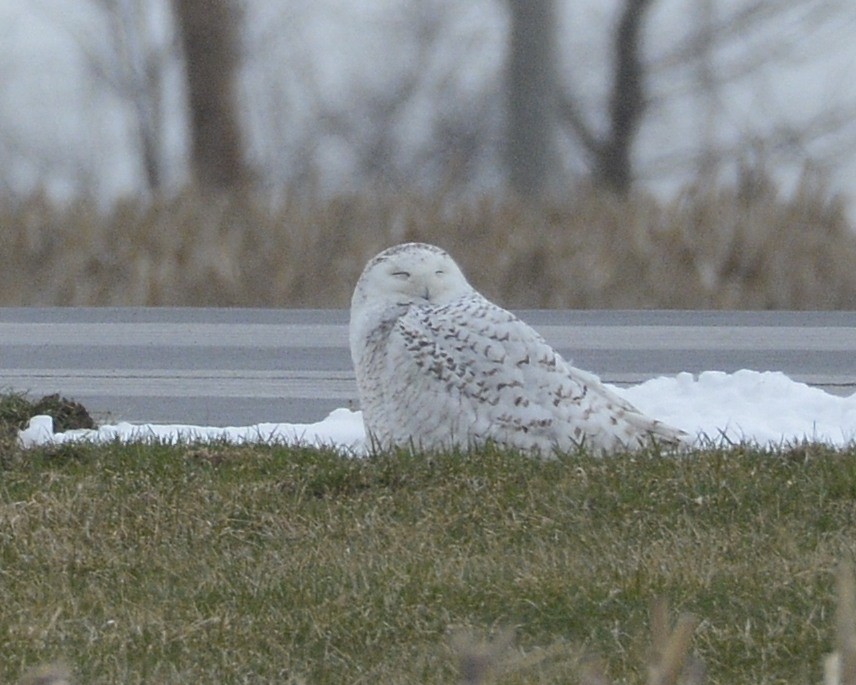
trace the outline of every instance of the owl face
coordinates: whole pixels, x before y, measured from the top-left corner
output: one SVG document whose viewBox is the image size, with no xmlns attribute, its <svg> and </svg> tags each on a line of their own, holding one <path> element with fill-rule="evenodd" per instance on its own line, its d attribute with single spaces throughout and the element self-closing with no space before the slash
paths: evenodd
<svg viewBox="0 0 856 685">
<path fill-rule="evenodd" d="M 446 252 L 435 246 L 419 243 L 406 243 L 385 250 L 372 259 L 365 268 L 357 284 L 352 301 L 352 308 L 380 305 L 407 305 L 417 303 L 444 304 L 472 291 L 461 270 Z"/>
</svg>

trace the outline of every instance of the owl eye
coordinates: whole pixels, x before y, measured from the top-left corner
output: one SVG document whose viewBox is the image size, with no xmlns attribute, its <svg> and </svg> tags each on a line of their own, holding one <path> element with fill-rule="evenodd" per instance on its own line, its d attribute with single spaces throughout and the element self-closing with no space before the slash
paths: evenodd
<svg viewBox="0 0 856 685">
<path fill-rule="evenodd" d="M 392 277 L 393 276 L 402 280 L 405 280 L 410 277 L 411 273 L 404 271 L 397 271 L 392 273 Z"/>
</svg>

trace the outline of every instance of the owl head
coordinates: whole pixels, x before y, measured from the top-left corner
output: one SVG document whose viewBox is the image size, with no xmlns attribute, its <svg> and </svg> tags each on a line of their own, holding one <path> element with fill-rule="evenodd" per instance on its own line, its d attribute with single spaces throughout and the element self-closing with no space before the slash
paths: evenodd
<svg viewBox="0 0 856 685">
<path fill-rule="evenodd" d="M 406 306 L 413 304 L 444 304 L 473 291 L 460 269 L 448 253 L 438 247 L 422 243 L 404 243 L 384 250 L 369 261 L 358 281 L 352 299 L 352 313 L 368 307 Z"/>
</svg>

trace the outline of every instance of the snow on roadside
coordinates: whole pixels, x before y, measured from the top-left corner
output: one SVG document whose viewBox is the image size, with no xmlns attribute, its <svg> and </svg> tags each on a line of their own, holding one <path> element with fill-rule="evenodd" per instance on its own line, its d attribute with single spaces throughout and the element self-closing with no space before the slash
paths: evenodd
<svg viewBox="0 0 856 685">
<path fill-rule="evenodd" d="M 264 423 L 240 427 L 214 427 L 177 424 L 137 424 L 122 422 L 112 425 L 104 425 L 97 429 L 79 429 L 58 433 L 53 433 L 53 419 L 49 416 L 36 416 L 31 419 L 27 428 L 19 432 L 19 440 L 24 447 L 73 442 L 106 443 L 116 441 L 128 443 L 133 442 L 156 442 L 170 444 L 193 443 L 262 444 L 298 444 L 314 446 L 329 446 L 357 452 L 361 449 L 364 443 L 364 430 L 360 413 L 343 408 L 334 410 L 323 420 L 312 424 Z"/>
<path fill-rule="evenodd" d="M 731 374 L 710 370 L 697 376 L 685 372 L 673 377 L 659 377 L 629 388 L 612 388 L 646 413 L 685 430 L 705 444 L 710 441 L 732 443 L 745 442 L 762 446 L 777 446 L 806 440 L 840 446 L 856 443 L 856 395 L 839 397 L 791 379 L 782 373 L 742 370 Z M 25 447 L 78 441 L 113 442 L 157 441 L 167 443 L 222 442 L 232 444 L 262 443 L 331 446 L 350 454 L 365 453 L 365 435 L 360 414 L 341 407 L 322 420 L 313 424 L 263 423 L 241 427 L 214 427 L 183 425 L 118 423 L 93 430 L 82 429 L 54 434 L 51 417 L 35 416 L 27 428 L 19 433 L 20 442 Z"/>
</svg>

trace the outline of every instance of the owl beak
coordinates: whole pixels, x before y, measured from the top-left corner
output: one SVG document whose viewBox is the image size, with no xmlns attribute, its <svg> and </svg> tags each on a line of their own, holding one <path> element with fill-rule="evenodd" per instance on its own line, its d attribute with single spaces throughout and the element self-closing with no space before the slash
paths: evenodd
<svg viewBox="0 0 856 685">
<path fill-rule="evenodd" d="M 426 286 L 422 295 L 422 296 L 426 301 L 430 301 L 431 300 L 431 296 L 430 289 Z"/>
</svg>

